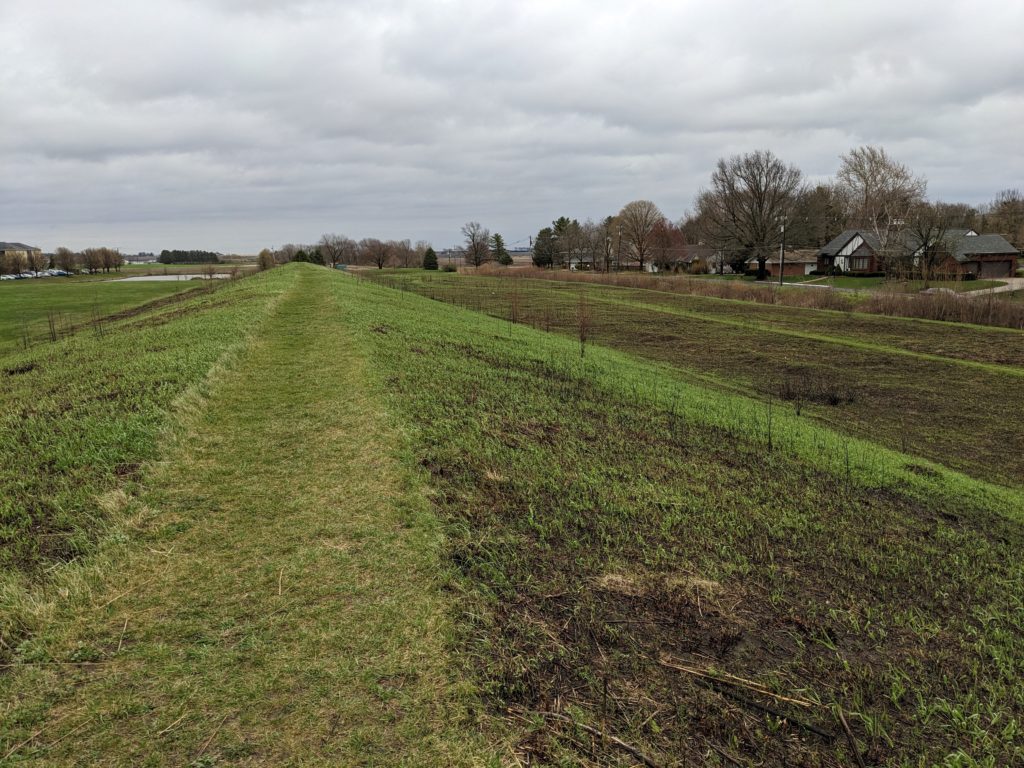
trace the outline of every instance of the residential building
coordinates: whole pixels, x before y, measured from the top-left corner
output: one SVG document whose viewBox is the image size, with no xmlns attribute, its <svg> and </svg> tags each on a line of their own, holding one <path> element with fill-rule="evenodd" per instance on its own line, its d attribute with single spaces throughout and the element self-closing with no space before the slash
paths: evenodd
<svg viewBox="0 0 1024 768">
<path fill-rule="evenodd" d="M 1015 274 L 1019 251 L 999 234 L 980 234 L 972 229 L 951 229 L 944 233 L 940 259 L 936 266 L 938 272 L 962 276 L 971 275 L 978 278 L 992 278 L 1011 277 Z M 823 272 L 840 271 L 854 274 L 886 271 L 878 237 L 872 233 L 862 230 L 851 229 L 843 232 L 817 252 L 817 269 Z M 898 249 L 916 264 L 917 258 L 911 233 L 905 231 L 895 236 Z"/>
</svg>

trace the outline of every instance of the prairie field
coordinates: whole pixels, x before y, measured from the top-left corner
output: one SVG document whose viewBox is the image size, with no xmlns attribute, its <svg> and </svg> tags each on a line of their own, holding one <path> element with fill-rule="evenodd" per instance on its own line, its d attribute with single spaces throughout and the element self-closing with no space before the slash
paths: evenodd
<svg viewBox="0 0 1024 768">
<path fill-rule="evenodd" d="M 412 271 L 351 274 L 296 263 L 109 317 L 102 327 L 0 355 L 0 755 L 0 762 L 30 765 L 229 765 L 998 766 L 1024 762 L 1024 446 L 1015 415 L 1024 376 L 1024 333 L 1012 330 L 678 295 L 631 288 Z"/>
</svg>

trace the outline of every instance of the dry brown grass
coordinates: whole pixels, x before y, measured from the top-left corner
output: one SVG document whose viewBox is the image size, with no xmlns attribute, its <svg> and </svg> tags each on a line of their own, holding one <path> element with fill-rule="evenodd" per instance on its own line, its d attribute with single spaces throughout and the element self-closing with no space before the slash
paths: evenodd
<svg viewBox="0 0 1024 768">
<path fill-rule="evenodd" d="M 781 290 L 776 283 L 753 283 L 745 281 L 719 280 L 682 275 L 659 275 L 635 273 L 603 273 L 556 271 L 531 267 L 510 269 L 493 265 L 485 265 L 476 269 L 459 270 L 469 274 L 598 284 L 656 291 L 804 308 L 862 312 L 873 314 L 1024 329 L 1024 305 L 989 293 L 980 296 L 954 293 L 910 294 L 891 290 L 879 290 L 866 296 L 819 288 Z"/>
<path fill-rule="evenodd" d="M 892 316 L 907 317 L 1024 329 L 1024 305 L 1013 301 L 1000 298 L 997 294 L 988 293 L 981 296 L 972 296 L 943 292 L 932 294 L 908 294 L 891 291 L 879 291 L 872 294 L 857 307 L 858 311 Z"/>
</svg>

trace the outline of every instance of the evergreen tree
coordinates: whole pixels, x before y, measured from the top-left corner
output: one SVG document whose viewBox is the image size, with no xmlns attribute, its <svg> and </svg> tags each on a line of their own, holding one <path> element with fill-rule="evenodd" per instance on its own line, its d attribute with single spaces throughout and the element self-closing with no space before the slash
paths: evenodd
<svg viewBox="0 0 1024 768">
<path fill-rule="evenodd" d="M 553 237 L 554 233 L 551 227 L 545 227 L 539 231 L 534 241 L 533 260 L 534 265 L 538 267 L 547 267 L 553 264 L 556 251 L 556 242 Z"/>
<path fill-rule="evenodd" d="M 496 233 L 491 237 L 491 248 L 492 254 L 498 263 L 507 266 L 512 264 L 513 260 L 506 247 L 503 238 L 500 234 Z"/>
<path fill-rule="evenodd" d="M 438 261 L 436 253 L 432 247 L 428 247 L 425 252 L 423 258 L 422 267 L 426 270 L 438 270 Z"/>
</svg>

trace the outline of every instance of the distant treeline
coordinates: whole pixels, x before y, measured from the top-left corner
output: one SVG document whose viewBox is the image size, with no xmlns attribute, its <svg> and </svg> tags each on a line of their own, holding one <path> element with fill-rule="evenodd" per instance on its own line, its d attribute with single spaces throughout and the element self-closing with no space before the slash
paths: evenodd
<svg viewBox="0 0 1024 768">
<path fill-rule="evenodd" d="M 164 264 L 191 264 L 220 263 L 220 258 L 217 253 L 200 250 L 167 250 L 163 250 L 158 258 L 158 262 Z"/>
</svg>

